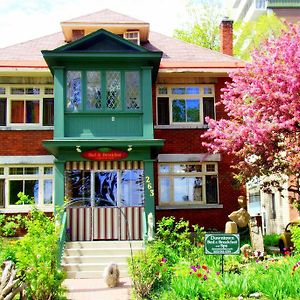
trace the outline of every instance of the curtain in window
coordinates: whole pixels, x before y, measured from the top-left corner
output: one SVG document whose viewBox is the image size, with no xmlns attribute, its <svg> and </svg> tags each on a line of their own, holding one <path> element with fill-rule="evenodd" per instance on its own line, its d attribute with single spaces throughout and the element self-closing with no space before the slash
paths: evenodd
<svg viewBox="0 0 300 300">
<path fill-rule="evenodd" d="M 5 183 L 4 179 L 0 179 L 0 207 L 4 207 L 5 195 Z"/>
<path fill-rule="evenodd" d="M 6 110 L 7 104 L 6 99 L 0 99 L 0 126 L 5 126 L 6 124 Z"/>
<path fill-rule="evenodd" d="M 37 101 L 26 101 L 26 123 L 39 123 L 39 101 L 35 100 Z"/>
<path fill-rule="evenodd" d="M 11 123 L 24 123 L 24 101 L 11 101 Z"/>
<path fill-rule="evenodd" d="M 46 98 L 48 99 L 43 99 L 43 125 L 46 126 L 53 126 L 54 124 L 54 99 L 50 98 Z"/>
</svg>

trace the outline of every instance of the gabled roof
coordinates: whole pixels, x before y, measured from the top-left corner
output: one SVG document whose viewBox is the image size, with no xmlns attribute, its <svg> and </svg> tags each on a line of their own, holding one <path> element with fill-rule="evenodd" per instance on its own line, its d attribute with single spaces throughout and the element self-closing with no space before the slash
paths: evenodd
<svg viewBox="0 0 300 300">
<path fill-rule="evenodd" d="M 140 45 L 150 51 L 163 51 L 163 56 L 160 65 L 160 70 L 167 69 L 181 69 L 188 68 L 199 69 L 212 68 L 216 70 L 219 68 L 231 70 L 234 68 L 244 67 L 245 62 L 231 56 L 225 55 L 221 53 L 175 39 L 159 33 L 150 32 L 149 40 Z M 40 50 L 52 50 L 65 45 L 64 34 L 60 32 L 15 45 L 0 49 L 0 71 L 4 68 L 31 68 L 36 67 L 47 68 L 47 65 Z M 93 20 L 93 14 L 87 16 L 76 18 L 79 19 L 88 19 Z M 106 10 L 95 14 L 104 14 L 105 11 L 112 15 L 109 10 Z M 126 16 L 124 16 L 124 21 L 126 20 Z M 133 18 L 127 17 L 131 20 Z"/>
</svg>

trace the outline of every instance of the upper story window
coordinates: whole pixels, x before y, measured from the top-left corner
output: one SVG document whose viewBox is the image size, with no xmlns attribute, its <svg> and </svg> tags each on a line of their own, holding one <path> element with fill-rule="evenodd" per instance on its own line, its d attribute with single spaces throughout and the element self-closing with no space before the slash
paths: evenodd
<svg viewBox="0 0 300 300">
<path fill-rule="evenodd" d="M 19 86 L 12 85 L 4 87 L 0 87 L 0 126 L 11 126 L 15 127 L 24 125 L 37 126 L 53 126 L 54 120 L 54 110 L 53 87 L 48 87 L 40 86 L 36 87 L 28 86 Z"/>
<path fill-rule="evenodd" d="M 67 71 L 66 78 L 66 111 L 71 112 L 91 112 L 134 111 L 139 111 L 141 108 L 140 75 L 140 71 L 101 70 L 79 71 Z"/>
<path fill-rule="evenodd" d="M 194 124 L 199 124 L 203 125 L 206 124 L 205 117 L 215 118 L 215 96 L 214 85 L 157 85 L 157 125 L 171 125 Z"/>
<path fill-rule="evenodd" d="M 140 38 L 139 31 L 128 31 L 124 33 L 123 37 L 128 40 L 138 45 L 140 45 Z"/>
</svg>

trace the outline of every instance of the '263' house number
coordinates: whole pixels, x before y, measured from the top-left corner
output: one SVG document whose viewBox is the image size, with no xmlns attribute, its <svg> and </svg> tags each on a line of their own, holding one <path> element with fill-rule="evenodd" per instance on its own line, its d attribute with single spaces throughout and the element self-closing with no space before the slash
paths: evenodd
<svg viewBox="0 0 300 300">
<path fill-rule="evenodd" d="M 154 189 L 153 189 L 151 181 L 149 176 L 147 176 L 146 175 L 145 180 L 147 184 L 147 187 L 149 191 L 151 197 L 155 196 L 154 195 Z"/>
</svg>

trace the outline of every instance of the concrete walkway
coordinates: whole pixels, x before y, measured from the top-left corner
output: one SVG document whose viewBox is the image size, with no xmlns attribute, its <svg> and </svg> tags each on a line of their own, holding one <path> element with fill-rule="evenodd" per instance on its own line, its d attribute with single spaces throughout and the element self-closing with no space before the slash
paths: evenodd
<svg viewBox="0 0 300 300">
<path fill-rule="evenodd" d="M 67 299 L 72 300 L 94 300 L 92 299 L 99 300 L 129 300 L 130 298 L 131 282 L 131 278 L 120 278 L 120 283 L 118 287 L 112 288 L 108 288 L 105 283 L 103 279 L 66 279 L 64 282 L 64 286 L 68 289 L 67 295 Z"/>
</svg>

